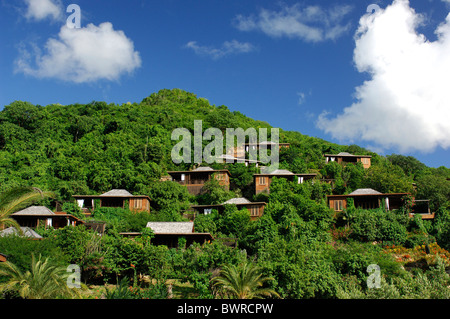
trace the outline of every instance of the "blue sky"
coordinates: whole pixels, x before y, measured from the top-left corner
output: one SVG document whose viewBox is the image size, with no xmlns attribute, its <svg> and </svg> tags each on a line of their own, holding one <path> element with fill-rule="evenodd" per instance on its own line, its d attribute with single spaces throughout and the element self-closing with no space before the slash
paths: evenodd
<svg viewBox="0 0 450 319">
<path fill-rule="evenodd" d="M 450 3 L 444 0 L 400 1 L 275 1 L 253 0 L 206 1 L 170 0 L 157 1 L 35 0 L 0 1 L 0 108 L 16 100 L 28 101 L 38 105 L 85 103 L 95 100 L 114 103 L 139 102 L 147 96 L 164 88 L 180 88 L 194 93 L 215 105 L 225 105 L 255 119 L 266 121 L 274 126 L 342 144 L 357 144 L 384 155 L 395 153 L 414 156 L 431 167 L 450 166 L 450 92 L 448 88 L 450 69 L 450 23 L 446 19 L 450 9 Z M 80 28 L 68 28 L 66 21 L 73 11 L 65 12 L 70 3 L 78 5 L 81 11 Z M 367 8 L 372 5 L 375 10 L 368 14 Z"/>
</svg>

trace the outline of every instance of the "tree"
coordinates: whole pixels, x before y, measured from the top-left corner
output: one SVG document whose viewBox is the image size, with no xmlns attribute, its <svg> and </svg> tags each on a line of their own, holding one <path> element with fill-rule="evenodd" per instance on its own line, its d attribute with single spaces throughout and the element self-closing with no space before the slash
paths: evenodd
<svg viewBox="0 0 450 319">
<path fill-rule="evenodd" d="M 0 225 L 9 225 L 20 229 L 20 228 L 16 221 L 8 216 L 12 215 L 11 214 L 30 205 L 32 203 L 39 199 L 43 199 L 52 195 L 52 193 L 48 192 L 44 192 L 38 188 L 32 187 L 16 187 L 0 194 Z"/>
<path fill-rule="evenodd" d="M 17 291 L 22 298 L 29 299 L 46 299 L 58 297 L 73 297 L 78 294 L 77 290 L 69 288 L 67 284 L 67 278 L 69 274 L 64 267 L 55 266 L 50 263 L 48 256 L 45 260 L 41 260 L 41 255 L 37 260 L 33 254 L 32 256 L 31 270 L 27 271 L 24 273 L 17 268 L 14 264 L 7 262 L 0 264 L 0 274 L 9 278 L 6 282 L 0 284 L 0 291 Z"/>
<path fill-rule="evenodd" d="M 229 297 L 240 299 L 251 299 L 265 297 L 279 297 L 279 294 L 270 288 L 262 288 L 263 284 L 267 281 L 273 280 L 273 278 L 263 276 L 259 267 L 250 262 L 247 262 L 238 266 L 234 265 L 227 265 L 223 266 L 218 276 L 212 278 L 213 286 L 218 287 L 220 292 Z"/>
</svg>

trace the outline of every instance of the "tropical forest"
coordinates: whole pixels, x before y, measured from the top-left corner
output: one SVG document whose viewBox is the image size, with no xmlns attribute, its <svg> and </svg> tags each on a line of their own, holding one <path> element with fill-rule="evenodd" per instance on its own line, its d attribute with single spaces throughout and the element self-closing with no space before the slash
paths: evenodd
<svg viewBox="0 0 450 319">
<path fill-rule="evenodd" d="M 340 145 L 279 127 L 279 143 L 288 143 L 289 147 L 279 149 L 279 169 L 298 174 L 315 174 L 313 179 L 302 182 L 274 177 L 267 192 L 255 193 L 255 174 L 261 173 L 262 165 L 220 162 L 206 163 L 175 163 L 170 155 L 178 140 L 171 139 L 175 128 L 184 128 L 194 134 L 194 121 L 202 120 L 202 129 L 217 128 L 224 134 L 227 128 L 268 129 L 270 139 L 271 124 L 255 120 L 224 105 L 211 105 L 208 100 L 179 89 L 163 89 L 146 97 L 140 102 L 117 104 L 96 101 L 86 104 L 54 104 L 43 106 L 24 101 L 14 101 L 0 110 L 0 230 L 17 229 L 12 235 L 0 234 L 0 254 L 6 259 L 0 263 L 0 299 L 318 299 L 445 299 L 450 297 L 450 168 L 427 166 L 413 157 L 395 154 L 381 155 L 356 145 Z M 65 212 L 80 221 L 76 226 L 54 227 L 42 224 L 31 229 L 40 239 L 26 237 L 13 213 L 32 206 L 43 206 L 54 212 Z M 111 190 L 125 190 L 134 195 L 148 196 L 150 203 L 149 211 L 134 211 L 128 207 L 104 207 L 97 204 L 90 214 L 84 214 L 74 195 L 97 196 Z M 154 231 L 146 226 L 150 222 L 189 222 L 193 222 L 195 233 L 210 233 L 211 239 L 190 244 L 181 236 L 175 245 L 157 244 Z M 327 203 L 331 195 L 348 195 L 360 189 L 370 189 L 382 194 L 404 194 L 401 205 L 392 210 L 384 204 L 376 208 L 360 207 L 349 197 L 343 209 L 336 210 Z M 191 194 L 185 186 L 169 178 L 168 172 L 187 171 L 206 166 L 229 172 L 229 187 L 225 187 L 215 179 L 210 179 L 199 194 Z M 192 206 L 219 205 L 233 198 L 245 198 L 251 202 L 265 203 L 264 214 L 253 219 L 250 211 L 231 203 L 220 209 L 213 208 L 209 214 L 192 214 Z M 343 164 L 326 160 L 324 155 L 340 153 L 370 156 L 371 165 L 366 169 L 361 162 Z M 422 214 L 412 214 L 414 201 L 425 201 L 432 218 L 422 218 Z M 103 225 L 102 231 L 90 226 L 94 222 Z M 203 139 L 203 147 L 211 142 Z"/>
</svg>

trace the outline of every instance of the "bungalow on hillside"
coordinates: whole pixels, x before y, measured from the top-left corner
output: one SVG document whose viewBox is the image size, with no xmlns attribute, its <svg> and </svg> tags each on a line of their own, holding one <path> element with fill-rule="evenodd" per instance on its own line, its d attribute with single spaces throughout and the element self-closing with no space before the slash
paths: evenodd
<svg viewBox="0 0 450 319">
<path fill-rule="evenodd" d="M 358 189 L 351 193 L 346 195 L 327 195 L 327 201 L 330 208 L 337 212 L 347 208 L 347 199 L 352 198 L 354 202 L 354 206 L 357 208 L 368 209 L 375 209 L 384 206 L 388 210 L 400 209 L 404 203 L 403 197 L 411 194 L 407 193 L 381 193 L 370 188 L 365 188 L 363 189 Z M 423 219 L 432 219 L 435 217 L 435 213 L 430 213 L 429 200 L 417 200 L 413 199 L 413 203 L 412 210 L 409 216 L 412 217 L 416 214 L 420 214 Z"/>
<path fill-rule="evenodd" d="M 109 207 L 124 208 L 128 207 L 132 211 L 143 211 L 150 212 L 150 197 L 146 195 L 133 195 L 125 189 L 113 189 L 109 191 L 100 195 L 74 195 L 71 197 L 75 198 L 79 206 L 83 211 L 84 215 L 89 215 L 93 212 L 95 204 L 95 200 L 98 199 L 101 207 Z"/>
<path fill-rule="evenodd" d="M 54 212 L 44 206 L 31 206 L 21 210 L 10 215 L 20 226 L 27 227 L 35 228 L 40 226 L 57 228 L 61 228 L 69 225 L 74 226 L 85 223 L 83 221 L 73 215 L 62 212 Z"/>
<path fill-rule="evenodd" d="M 6 255 L 2 253 L 0 253 L 0 262 L 6 262 L 7 260 L 7 255 Z"/>
<path fill-rule="evenodd" d="M 191 208 L 195 210 L 199 214 L 210 214 L 213 209 L 217 209 L 219 213 L 223 213 L 226 204 L 232 204 L 236 205 L 237 209 L 240 210 L 246 208 L 250 213 L 251 220 L 255 220 L 262 216 L 264 212 L 264 210 L 266 203 L 264 202 L 251 202 L 247 199 L 242 197 L 240 198 L 233 198 L 224 202 L 220 204 L 210 205 L 192 205 Z"/>
<path fill-rule="evenodd" d="M 174 248 L 178 247 L 179 239 L 184 237 L 186 240 L 186 247 L 190 246 L 195 242 L 202 244 L 206 242 L 210 242 L 214 239 L 210 233 L 198 233 L 194 232 L 194 222 L 148 222 L 146 227 L 151 228 L 155 236 L 151 239 L 152 245 L 165 245 L 170 248 Z"/>
<path fill-rule="evenodd" d="M 186 186 L 190 194 L 197 195 L 201 193 L 205 183 L 212 178 L 214 178 L 219 181 L 220 185 L 224 186 L 228 191 L 230 183 L 230 174 L 228 170 L 224 169 L 215 170 L 210 167 L 199 167 L 190 171 L 168 171 L 168 174 L 171 176 L 172 180 L 182 185 Z"/>
<path fill-rule="evenodd" d="M 371 156 L 369 155 L 354 155 L 347 152 L 341 152 L 338 154 L 324 154 L 325 159 L 326 163 L 328 163 L 334 161 L 345 166 L 348 163 L 354 163 L 361 162 L 364 168 L 366 169 L 370 167 L 371 165 Z"/>
<path fill-rule="evenodd" d="M 270 189 L 270 185 L 272 181 L 273 177 L 281 178 L 285 178 L 291 181 L 297 181 L 299 184 L 304 182 L 304 181 L 313 179 L 317 174 L 314 173 L 310 174 L 295 174 L 287 170 L 279 169 L 270 172 L 264 172 L 264 170 L 258 174 L 254 174 L 255 194 L 258 194 L 265 191 L 268 195 Z"/>
</svg>

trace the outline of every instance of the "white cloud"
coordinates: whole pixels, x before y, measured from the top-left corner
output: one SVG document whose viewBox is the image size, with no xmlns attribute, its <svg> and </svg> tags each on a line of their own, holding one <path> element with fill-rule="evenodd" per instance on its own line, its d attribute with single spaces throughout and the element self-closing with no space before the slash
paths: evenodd
<svg viewBox="0 0 450 319">
<path fill-rule="evenodd" d="M 247 42 L 240 42 L 236 40 L 230 41 L 225 41 L 220 48 L 214 48 L 216 47 L 198 45 L 196 41 L 191 41 L 186 44 L 185 47 L 192 49 L 195 53 L 199 55 L 208 56 L 214 59 L 218 59 L 224 57 L 228 55 L 234 54 L 247 53 L 255 50 L 255 47 L 251 44 Z"/>
<path fill-rule="evenodd" d="M 354 61 L 359 72 L 366 72 L 372 77 L 355 89 L 356 102 L 344 109 L 342 114 L 330 119 L 326 112 L 319 116 L 317 126 L 337 139 L 350 141 L 359 140 L 369 141 L 382 148 L 395 148 L 403 152 L 417 150 L 427 152 L 439 147 L 446 148 L 450 147 L 450 91 L 448 85 L 450 81 L 450 15 L 436 28 L 437 41 L 430 41 L 423 35 L 416 32 L 417 27 L 423 24 L 424 19 L 411 8 L 407 0 L 397 0 L 385 9 L 372 14 L 367 14 L 362 17 L 355 38 Z"/>
<path fill-rule="evenodd" d="M 90 23 L 85 27 L 77 29 L 72 29 L 65 26 L 61 27 L 58 37 L 48 39 L 45 46 L 45 54 L 41 54 L 40 50 L 35 48 L 32 52 L 22 49 L 21 55 L 16 61 L 16 71 L 39 78 L 54 78 L 76 83 L 91 82 L 103 79 L 110 80 L 117 80 L 123 73 L 130 73 L 141 66 L 141 60 L 139 52 L 135 51 L 133 42 L 120 30 L 114 30 L 112 23 L 106 22 L 96 26 Z M 32 58 L 35 62 L 33 67 L 31 64 Z"/>
<path fill-rule="evenodd" d="M 272 37 L 281 37 L 298 38 L 310 42 L 318 42 L 332 39 L 336 39 L 348 31 L 350 27 L 350 23 L 342 24 L 343 18 L 351 11 L 351 7 L 347 5 L 343 6 L 337 6 L 327 9 L 323 9 L 319 6 L 309 6 L 302 8 L 298 3 L 290 7 L 284 5 L 280 11 L 272 11 L 265 9 L 261 9 L 257 16 L 254 15 L 247 17 L 240 15 L 236 16 L 234 23 L 235 27 L 242 31 L 251 31 L 258 30 Z"/>
<path fill-rule="evenodd" d="M 27 7 L 27 11 L 25 12 L 25 16 L 27 19 L 40 21 L 48 18 L 52 20 L 61 20 L 63 17 L 63 11 L 62 4 L 60 0 L 25 0 Z"/>
</svg>

